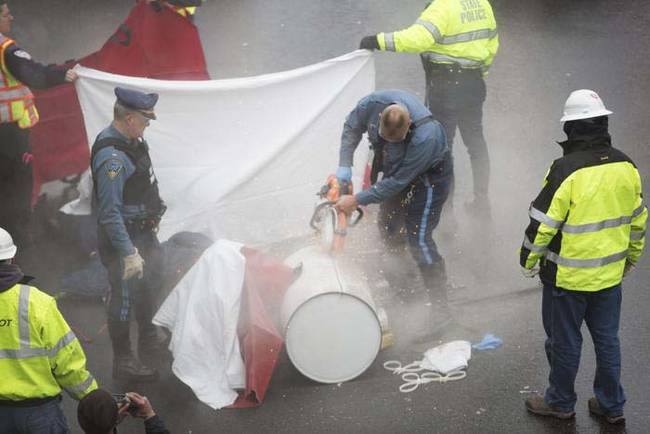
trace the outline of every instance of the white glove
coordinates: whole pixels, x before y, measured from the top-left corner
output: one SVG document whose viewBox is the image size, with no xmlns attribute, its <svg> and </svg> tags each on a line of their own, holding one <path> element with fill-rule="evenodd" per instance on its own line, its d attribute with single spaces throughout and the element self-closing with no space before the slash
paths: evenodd
<svg viewBox="0 0 650 434">
<path fill-rule="evenodd" d="M 635 267 L 636 267 L 635 264 L 634 264 L 628 260 L 626 260 L 623 273 L 623 278 L 627 277 L 627 274 L 628 276 L 630 272 L 634 271 Z"/>
<path fill-rule="evenodd" d="M 128 280 L 134 277 L 141 279 L 143 278 L 144 259 L 139 255 L 137 248 L 135 248 L 135 253 L 127 256 L 123 257 L 123 280 Z"/>
<path fill-rule="evenodd" d="M 535 266 L 535 267 L 529 269 L 524 267 L 521 267 L 521 271 L 524 277 L 531 278 L 535 277 L 539 272 L 540 271 L 539 267 Z"/>
</svg>

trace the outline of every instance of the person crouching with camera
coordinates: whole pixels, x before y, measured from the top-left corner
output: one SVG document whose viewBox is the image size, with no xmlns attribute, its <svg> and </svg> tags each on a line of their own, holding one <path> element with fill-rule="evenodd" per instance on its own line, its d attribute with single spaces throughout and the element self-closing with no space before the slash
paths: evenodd
<svg viewBox="0 0 650 434">
<path fill-rule="evenodd" d="M 123 395 L 114 395 L 103 389 L 96 389 L 80 401 L 77 411 L 77 417 L 80 426 L 86 434 L 116 434 L 118 425 L 128 416 L 144 419 L 145 434 L 170 434 L 163 422 L 153 409 L 148 399 L 134 392 L 130 392 Z"/>
</svg>

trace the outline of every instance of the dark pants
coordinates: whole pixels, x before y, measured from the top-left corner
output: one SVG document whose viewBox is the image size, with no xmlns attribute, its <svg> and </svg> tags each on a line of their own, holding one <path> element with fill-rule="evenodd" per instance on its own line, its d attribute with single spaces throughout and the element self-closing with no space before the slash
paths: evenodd
<svg viewBox="0 0 650 434">
<path fill-rule="evenodd" d="M 550 285 L 544 285 L 542 315 L 547 338 L 545 345 L 548 361 L 550 366 L 549 385 L 544 398 L 548 404 L 564 411 L 573 411 L 577 397 L 574 388 L 574 384 L 580 360 L 582 341 L 581 326 L 584 320 L 589 330 L 594 344 L 596 356 L 596 371 L 593 387 L 595 395 L 602 409 L 609 415 L 621 415 L 626 398 L 620 382 L 621 364 L 620 345 L 618 335 L 621 301 L 621 285 L 596 292 L 583 292 L 562 290 Z"/>
<path fill-rule="evenodd" d="M 14 407 L 0 406 L 0 434 L 70 434 L 67 422 L 59 403 L 60 399 L 55 399 L 44 404 L 31 407 Z"/>
<path fill-rule="evenodd" d="M 20 129 L 16 123 L 0 123 L 0 200 L 2 204 L 0 208 L 0 226 L 9 232 L 19 249 L 29 243 L 30 239 L 31 206 L 32 188 L 33 184 L 31 152 L 28 141 L 29 135 L 29 129 Z"/>
<path fill-rule="evenodd" d="M 431 183 L 419 182 L 415 183 L 412 189 L 409 187 L 399 194 L 381 203 L 378 224 L 384 240 L 389 248 L 397 248 L 403 243 L 406 236 L 411 254 L 420 267 L 430 267 L 442 260 L 432 235 L 439 222 L 441 210 L 448 195 L 451 176 L 447 176 Z M 406 198 L 410 192 L 412 194 L 411 199 Z"/>
<path fill-rule="evenodd" d="M 131 317 L 131 312 L 135 310 L 135 317 L 138 324 L 140 337 L 155 330 L 151 322 L 154 312 L 155 294 L 160 290 L 162 271 L 162 251 L 155 232 L 151 230 L 129 229 L 129 236 L 145 262 L 144 269 L 144 275 L 142 279 L 134 278 L 127 280 L 122 280 L 123 270 L 122 257 L 113 248 L 109 240 L 100 227 L 98 231 L 99 252 L 102 262 L 107 269 L 111 291 L 108 307 L 108 325 L 115 356 L 129 354 L 131 350 L 130 343 L 129 324 Z"/>
<path fill-rule="evenodd" d="M 486 90 L 485 83 L 478 70 L 446 69 L 432 69 L 425 67 L 427 78 L 426 103 L 434 118 L 441 123 L 446 133 L 450 150 L 453 146 L 456 128 L 458 128 L 469 155 L 473 173 L 474 198 L 479 201 L 487 202 L 488 195 L 490 166 L 487 145 L 483 135 L 482 116 L 482 107 L 486 97 Z"/>
</svg>

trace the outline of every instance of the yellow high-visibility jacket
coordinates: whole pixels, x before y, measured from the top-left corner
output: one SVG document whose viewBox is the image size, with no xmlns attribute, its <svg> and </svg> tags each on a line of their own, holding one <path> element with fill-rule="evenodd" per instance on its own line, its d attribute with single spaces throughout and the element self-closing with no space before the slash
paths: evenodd
<svg viewBox="0 0 650 434">
<path fill-rule="evenodd" d="M 425 59 L 433 63 L 457 65 L 463 68 L 481 69 L 485 74 L 492 63 L 498 49 L 499 43 L 496 23 L 493 11 L 488 0 L 433 0 L 413 25 L 403 30 L 387 33 L 379 33 L 376 38 L 380 49 L 388 51 L 421 53 Z"/>
<path fill-rule="evenodd" d="M 32 128 L 39 120 L 38 112 L 34 104 L 34 97 L 30 89 L 12 76 L 5 63 L 5 50 L 10 46 L 16 42 L 0 33 L 0 123 L 11 123 L 16 122 L 20 128 Z"/>
<path fill-rule="evenodd" d="M 532 203 L 529 210 L 530 221 L 520 253 L 520 265 L 529 269 L 541 260 L 540 277 L 543 282 L 566 290 L 585 291 L 597 291 L 615 286 L 621 282 L 626 261 L 636 264 L 644 247 L 646 223 L 648 212 L 642 200 L 642 186 L 639 173 L 632 161 L 622 152 L 610 146 L 608 138 L 599 143 L 592 143 L 576 150 L 555 161 L 547 174 L 542 191 Z"/>
<path fill-rule="evenodd" d="M 53 298 L 37 289 L 27 285 L 18 284 L 0 293 L 0 400 L 15 401 L 53 397 L 59 395 L 63 388 L 72 398 L 79 400 L 98 387 L 94 377 L 86 370 L 86 358 L 79 342 L 59 311 Z"/>
<path fill-rule="evenodd" d="M 195 6 L 193 7 L 174 7 L 174 9 L 177 13 L 186 18 L 193 16 L 196 12 L 196 8 Z"/>
</svg>

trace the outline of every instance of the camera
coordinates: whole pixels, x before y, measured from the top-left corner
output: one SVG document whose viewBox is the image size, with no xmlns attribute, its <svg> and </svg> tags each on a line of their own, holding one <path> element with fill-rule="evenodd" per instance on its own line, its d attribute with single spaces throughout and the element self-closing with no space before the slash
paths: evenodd
<svg viewBox="0 0 650 434">
<path fill-rule="evenodd" d="M 127 410 L 132 416 L 136 415 L 138 409 L 135 403 L 130 400 L 126 394 L 121 394 L 111 393 L 112 396 L 118 407 L 122 407 L 123 405 L 128 404 Z"/>
</svg>

